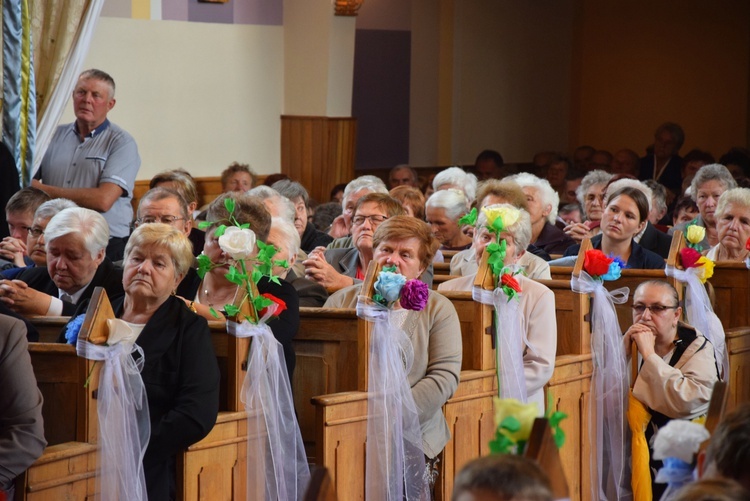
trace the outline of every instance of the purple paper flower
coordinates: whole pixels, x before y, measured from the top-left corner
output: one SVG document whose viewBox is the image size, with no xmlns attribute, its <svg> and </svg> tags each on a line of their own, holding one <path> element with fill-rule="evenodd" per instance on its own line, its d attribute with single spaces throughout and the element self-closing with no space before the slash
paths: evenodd
<svg viewBox="0 0 750 501">
<path fill-rule="evenodd" d="M 404 308 L 410 310 L 420 311 L 425 308 L 429 295 L 429 287 L 423 281 L 416 279 L 411 279 L 405 283 L 401 291 L 400 305 Z"/>
</svg>

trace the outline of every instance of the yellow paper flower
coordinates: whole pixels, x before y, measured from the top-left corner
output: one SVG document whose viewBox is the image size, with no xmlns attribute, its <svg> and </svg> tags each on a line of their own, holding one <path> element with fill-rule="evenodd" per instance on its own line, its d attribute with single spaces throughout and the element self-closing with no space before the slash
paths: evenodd
<svg viewBox="0 0 750 501">
<path fill-rule="evenodd" d="M 500 218 L 503 224 L 503 228 L 513 225 L 518 220 L 520 216 L 519 210 L 513 207 L 487 208 L 486 207 L 482 209 L 487 218 L 487 226 L 492 227 L 497 219 Z"/>
<path fill-rule="evenodd" d="M 693 244 L 697 244 L 701 242 L 705 237 L 705 228 L 694 224 L 687 227 L 686 232 L 686 237 L 689 243 Z"/>
<path fill-rule="evenodd" d="M 707 280 L 713 276 L 714 269 L 715 263 L 711 260 L 704 256 L 701 256 L 696 262 L 696 263 L 701 271 L 699 277 L 701 283 L 705 283 Z"/>
<path fill-rule="evenodd" d="M 518 431 L 513 432 L 503 429 L 499 429 L 499 431 L 515 442 L 528 440 L 532 429 L 535 418 L 539 416 L 539 410 L 538 406 L 535 402 L 524 404 L 515 399 L 501 399 L 498 397 L 494 397 L 495 423 L 498 428 L 508 417 L 514 417 L 520 424 Z"/>
</svg>

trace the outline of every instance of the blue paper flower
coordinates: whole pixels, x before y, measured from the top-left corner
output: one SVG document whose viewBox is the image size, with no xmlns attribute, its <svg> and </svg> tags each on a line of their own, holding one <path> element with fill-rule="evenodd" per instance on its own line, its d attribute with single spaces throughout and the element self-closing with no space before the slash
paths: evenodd
<svg viewBox="0 0 750 501">
<path fill-rule="evenodd" d="M 83 323 L 85 318 L 85 314 L 81 314 L 74 318 L 66 324 L 65 336 L 66 342 L 69 344 L 75 345 L 77 341 L 78 335 Z"/>
<path fill-rule="evenodd" d="M 619 258 L 615 258 L 615 259 L 610 265 L 607 273 L 601 276 L 601 279 L 607 281 L 613 281 L 619 279 L 621 275 L 622 266 L 622 262 Z"/>
<path fill-rule="evenodd" d="M 381 271 L 374 285 L 375 292 L 389 303 L 393 303 L 399 299 L 402 288 L 406 282 L 406 277 L 400 274 L 386 271 Z"/>
</svg>

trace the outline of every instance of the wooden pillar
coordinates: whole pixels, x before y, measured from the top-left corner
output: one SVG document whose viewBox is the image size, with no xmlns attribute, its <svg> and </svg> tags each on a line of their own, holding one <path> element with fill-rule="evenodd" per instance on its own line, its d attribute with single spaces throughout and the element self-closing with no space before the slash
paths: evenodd
<svg viewBox="0 0 750 501">
<path fill-rule="evenodd" d="M 310 196 L 320 202 L 328 202 L 331 188 L 337 184 L 347 182 L 354 178 L 354 168 L 356 148 L 356 119 L 351 117 L 331 117 L 282 115 L 281 120 L 281 172 L 304 185 L 309 191 Z"/>
</svg>

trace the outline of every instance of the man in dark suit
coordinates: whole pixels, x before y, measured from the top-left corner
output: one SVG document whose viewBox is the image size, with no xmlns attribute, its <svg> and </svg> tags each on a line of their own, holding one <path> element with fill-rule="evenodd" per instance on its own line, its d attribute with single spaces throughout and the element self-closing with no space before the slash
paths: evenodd
<svg viewBox="0 0 750 501">
<path fill-rule="evenodd" d="M 14 311 L 23 315 L 69 316 L 73 314 L 78 303 L 91 297 L 95 287 L 103 286 L 110 297 L 122 293 L 122 270 L 116 268 L 104 255 L 109 239 L 109 227 L 103 216 L 95 211 L 78 207 L 63 210 L 51 219 L 44 233 L 47 251 L 47 268 L 28 268 L 20 274 L 17 280 L 4 280 L 0 282 L 0 299 Z"/>
<path fill-rule="evenodd" d="M 641 159 L 640 173 L 639 180 L 653 179 L 662 184 L 674 194 L 680 195 L 682 187 L 682 176 L 681 171 L 683 162 L 682 158 L 678 155 L 685 138 L 683 129 L 676 123 L 667 122 L 661 125 L 656 131 L 654 135 L 653 153 L 646 156 Z"/>
<path fill-rule="evenodd" d="M 659 230 L 649 221 L 640 237 L 637 241 L 641 247 L 652 251 L 664 258 L 667 259 L 671 245 L 672 237 L 669 235 Z"/>
</svg>

